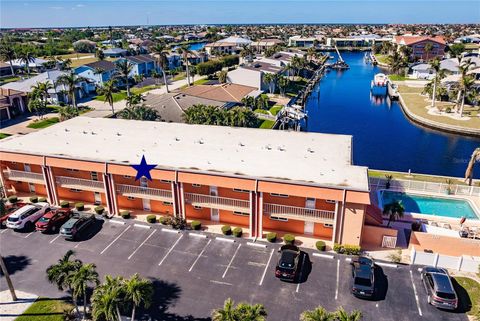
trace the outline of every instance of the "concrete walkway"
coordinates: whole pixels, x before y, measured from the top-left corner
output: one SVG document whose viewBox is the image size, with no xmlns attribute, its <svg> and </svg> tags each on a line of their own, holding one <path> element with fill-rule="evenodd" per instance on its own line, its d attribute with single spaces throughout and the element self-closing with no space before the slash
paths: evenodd
<svg viewBox="0 0 480 321">
<path fill-rule="evenodd" d="M 0 320 L 5 321 L 13 321 L 34 303 L 39 296 L 32 294 L 16 290 L 16 294 L 18 299 L 17 301 L 12 301 L 9 289 L 4 291 L 0 292 Z"/>
<path fill-rule="evenodd" d="M 83 102 L 78 106 L 86 106 L 95 109 L 82 115 L 83 116 L 94 118 L 102 118 L 107 117 L 112 115 L 111 106 L 107 102 L 103 102 L 99 100 L 93 99 L 89 101 Z M 122 110 L 126 107 L 126 100 L 122 100 L 114 103 L 113 105 L 115 112 Z"/>
<path fill-rule="evenodd" d="M 181 79 L 183 80 L 174 81 L 168 84 L 169 91 L 172 91 L 180 88 L 184 86 L 188 85 L 187 80 L 185 79 Z M 148 93 L 155 94 L 159 95 L 167 93 L 165 85 L 160 88 L 149 91 L 148 92 Z M 195 76 L 195 81 L 207 78 L 207 76 Z"/>
</svg>

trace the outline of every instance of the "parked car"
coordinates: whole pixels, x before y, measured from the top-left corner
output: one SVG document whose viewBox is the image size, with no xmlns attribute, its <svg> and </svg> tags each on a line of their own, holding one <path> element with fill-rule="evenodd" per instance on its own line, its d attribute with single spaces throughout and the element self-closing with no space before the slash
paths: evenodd
<svg viewBox="0 0 480 321">
<path fill-rule="evenodd" d="M 277 264 L 275 272 L 275 276 L 280 279 L 286 281 L 294 281 L 297 274 L 298 265 L 300 253 L 300 251 L 298 247 L 294 245 L 283 245 L 279 251 L 281 253 L 280 258 Z"/>
<path fill-rule="evenodd" d="M 351 263 L 352 269 L 352 284 L 351 291 L 354 296 L 361 298 L 372 298 L 375 294 L 375 266 L 374 262 L 371 258 L 360 256 L 360 257 L 353 259 Z"/>
<path fill-rule="evenodd" d="M 17 230 L 24 229 L 33 229 L 36 221 L 42 217 L 46 212 L 50 211 L 50 204 L 44 202 L 33 204 L 28 204 L 22 207 L 14 212 L 8 217 L 7 222 L 7 227 Z"/>
<path fill-rule="evenodd" d="M 62 208 L 54 210 L 48 212 L 44 215 L 36 222 L 35 227 L 36 225 L 36 230 L 44 233 L 49 232 L 55 233 L 72 215 L 73 213 L 71 209 Z"/>
<path fill-rule="evenodd" d="M 421 276 L 427 295 L 427 299 L 428 303 L 438 308 L 452 310 L 458 309 L 458 298 L 448 273 L 446 269 L 428 266 L 422 269 Z"/>
<path fill-rule="evenodd" d="M 5 214 L 0 216 L 0 228 L 2 228 L 6 227 L 7 220 L 10 215 L 17 210 L 25 205 L 27 205 L 27 203 L 19 202 L 16 203 L 11 205 L 6 206 L 6 210 Z"/>
<path fill-rule="evenodd" d="M 60 231 L 60 235 L 64 236 L 65 239 L 70 240 L 75 240 L 79 238 L 89 227 L 93 226 L 96 220 L 95 215 L 81 215 L 76 213 L 64 224 L 61 227 Z"/>
</svg>

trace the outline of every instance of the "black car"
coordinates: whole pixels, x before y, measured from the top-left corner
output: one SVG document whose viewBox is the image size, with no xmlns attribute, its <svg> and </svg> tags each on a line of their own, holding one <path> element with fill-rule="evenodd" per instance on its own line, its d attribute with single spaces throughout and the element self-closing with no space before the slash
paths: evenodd
<svg viewBox="0 0 480 321">
<path fill-rule="evenodd" d="M 372 298 L 375 294 L 375 285 L 374 274 L 375 268 L 374 261 L 370 258 L 361 256 L 352 260 L 351 264 L 352 268 L 352 286 L 351 290 L 353 295 L 360 298 Z"/>
<path fill-rule="evenodd" d="M 294 245 L 285 245 L 281 247 L 279 252 L 281 253 L 280 258 L 277 264 L 275 272 L 275 276 L 280 279 L 286 281 L 294 281 L 297 273 L 299 257 L 300 255 L 300 251 L 298 247 Z"/>
<path fill-rule="evenodd" d="M 424 286 L 426 290 L 428 303 L 438 308 L 451 310 L 455 310 L 458 305 L 458 299 L 449 275 L 445 269 L 428 266 L 422 269 L 421 277 L 423 281 Z"/>
<path fill-rule="evenodd" d="M 82 215 L 76 214 L 71 218 L 64 224 L 62 226 L 60 230 L 60 234 L 66 238 L 64 239 L 73 240 L 78 239 L 82 233 L 90 227 L 94 225 L 96 220 L 95 215 Z"/>
</svg>

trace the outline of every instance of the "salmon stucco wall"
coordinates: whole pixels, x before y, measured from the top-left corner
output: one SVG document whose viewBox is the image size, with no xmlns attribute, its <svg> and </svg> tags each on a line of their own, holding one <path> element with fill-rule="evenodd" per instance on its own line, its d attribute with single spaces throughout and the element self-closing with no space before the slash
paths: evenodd
<svg viewBox="0 0 480 321">
<path fill-rule="evenodd" d="M 398 231 L 395 229 L 385 227 L 366 225 L 364 225 L 362 233 L 361 248 L 372 250 L 381 248 L 383 239 L 383 236 L 388 236 L 397 237 Z"/>
<path fill-rule="evenodd" d="M 248 215 L 244 215 L 246 216 L 234 214 L 233 212 L 224 210 L 219 210 L 220 216 L 220 222 L 223 223 L 230 224 L 234 226 L 240 226 L 245 227 L 249 226 L 249 217 Z"/>
<path fill-rule="evenodd" d="M 418 251 L 426 251 L 453 256 L 458 256 L 467 255 L 480 257 L 480 240 L 452 237 L 413 231 L 412 232 L 410 237 L 409 250 L 411 250 L 413 246 Z"/>
<path fill-rule="evenodd" d="M 360 245 L 361 241 L 362 234 L 362 230 L 364 219 L 364 205 L 358 204 L 346 203 L 345 209 L 345 213 L 343 221 L 343 227 L 342 239 L 341 244 Z"/>
</svg>

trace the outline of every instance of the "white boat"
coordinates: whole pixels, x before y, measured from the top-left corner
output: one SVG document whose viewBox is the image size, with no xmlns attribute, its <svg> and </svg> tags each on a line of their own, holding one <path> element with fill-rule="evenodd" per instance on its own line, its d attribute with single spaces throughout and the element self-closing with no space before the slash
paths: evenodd
<svg viewBox="0 0 480 321">
<path fill-rule="evenodd" d="M 388 79 L 386 75 L 382 73 L 379 73 L 374 76 L 374 78 L 371 83 L 371 91 L 373 95 L 378 96 L 383 96 L 387 95 L 387 89 Z"/>
</svg>

